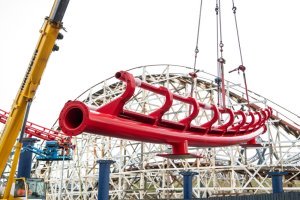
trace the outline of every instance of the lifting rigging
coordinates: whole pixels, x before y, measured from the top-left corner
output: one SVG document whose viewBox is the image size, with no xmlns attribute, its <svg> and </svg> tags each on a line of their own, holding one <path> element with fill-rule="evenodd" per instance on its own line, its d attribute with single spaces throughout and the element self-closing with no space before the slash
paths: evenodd
<svg viewBox="0 0 300 200">
<path fill-rule="evenodd" d="M 249 106 L 250 102 L 249 104 L 248 88 L 246 79 L 246 75 L 245 73 L 246 67 L 244 65 L 242 53 L 242 51 L 240 39 L 238 26 L 236 13 L 237 7 L 235 5 L 234 0 L 232 0 L 232 10 L 234 15 L 236 31 L 238 43 L 240 58 L 241 63 L 239 67 L 228 72 L 230 73 L 234 71 L 242 71 L 243 75 L 245 90 L 246 97 L 247 101 L 248 109 L 250 108 Z"/>
<path fill-rule="evenodd" d="M 223 56 L 224 48 L 223 36 L 222 31 L 222 25 L 221 4 L 221 0 L 216 0 L 215 12 L 216 14 L 216 33 L 217 39 L 216 37 L 217 45 L 217 76 L 219 76 L 215 79 L 218 89 L 218 101 L 216 105 L 226 107 L 225 102 L 225 85 L 224 68 L 225 60 Z M 241 63 L 239 67 L 228 72 L 230 73 L 236 71 L 242 71 L 243 75 L 245 90 L 246 97 L 249 108 L 249 101 L 247 84 L 245 71 L 246 69 L 243 62 L 242 51 L 239 32 L 236 12 L 237 10 L 234 0 L 232 0 L 232 9 L 234 17 L 235 27 L 238 44 L 240 60 Z M 196 73 L 200 70 L 196 69 L 199 50 L 198 43 L 199 45 L 199 38 L 201 23 L 202 10 L 203 4 L 202 0 L 200 2 L 199 17 L 198 21 L 197 32 L 195 52 L 193 69 L 193 72 L 189 74 L 192 78 L 191 91 L 191 97 L 193 97 L 194 83 L 197 76 Z"/>
<path fill-rule="evenodd" d="M 222 31 L 222 21 L 221 8 L 221 4 L 220 0 L 216 0 L 216 5 L 215 9 L 216 15 L 217 37 L 217 63 L 218 79 L 216 80 L 218 87 L 218 105 L 219 107 L 221 103 L 221 106 L 225 108 L 226 107 L 225 92 L 225 85 L 224 68 L 225 60 L 223 56 L 223 51 L 224 51 L 223 47 L 224 47 Z M 221 96 L 220 94 L 221 92 Z"/>
<path fill-rule="evenodd" d="M 190 75 L 192 79 L 191 86 L 191 91 L 190 96 L 193 97 L 195 81 L 196 79 L 198 70 L 196 70 L 197 61 L 199 50 L 198 43 L 199 45 L 199 36 L 201 24 L 202 8 L 202 0 L 200 2 L 199 17 L 198 22 L 196 42 L 196 46 L 194 52 L 195 52 L 194 59 L 193 72 L 188 74 Z"/>
</svg>

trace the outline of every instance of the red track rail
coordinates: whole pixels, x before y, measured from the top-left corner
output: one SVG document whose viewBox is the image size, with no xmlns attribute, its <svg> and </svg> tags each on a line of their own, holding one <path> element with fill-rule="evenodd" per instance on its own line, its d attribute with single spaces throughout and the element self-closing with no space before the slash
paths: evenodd
<svg viewBox="0 0 300 200">
<path fill-rule="evenodd" d="M 66 103 L 60 114 L 59 123 L 62 130 L 66 134 L 72 136 L 85 132 L 133 140 L 156 143 L 164 143 L 173 145 L 173 155 L 184 155 L 188 154 L 187 149 L 188 145 L 193 146 L 223 146 L 247 143 L 250 144 L 255 144 L 255 138 L 266 131 L 266 127 L 265 122 L 269 119 L 272 114 L 271 108 L 263 109 L 253 112 L 234 111 L 228 108 L 218 108 L 214 105 L 210 105 L 204 104 L 191 97 L 184 97 L 171 93 L 167 88 L 161 87 L 156 87 L 133 77 L 133 75 L 124 71 L 117 72 L 115 77 L 126 83 L 126 89 L 123 94 L 109 103 L 102 106 L 95 110 L 91 110 L 88 106 L 81 102 L 77 101 L 70 101 Z M 165 97 L 165 102 L 161 107 L 148 115 L 127 110 L 124 109 L 124 105 L 134 94 L 136 86 L 151 91 Z M 193 109 L 189 116 L 177 122 L 163 119 L 163 115 L 171 108 L 174 99 L 190 105 Z M 213 117 L 205 123 L 196 126 L 191 123 L 198 115 L 200 109 L 209 110 L 213 113 Z M 225 122 L 220 123 L 222 115 L 230 116 Z M 240 119 L 237 122 L 236 118 Z"/>
<path fill-rule="evenodd" d="M 49 129 L 36 124 L 31 122 L 27 122 L 26 124 L 25 133 L 28 134 L 29 138 L 33 136 L 47 141 L 54 140 L 58 141 L 59 145 L 71 146 L 71 137 L 69 136 L 64 135 L 60 132 Z M 5 124 L 8 118 L 9 114 L 9 113 L 1 109 L 0 110 L 0 122 L 4 124 Z"/>
</svg>

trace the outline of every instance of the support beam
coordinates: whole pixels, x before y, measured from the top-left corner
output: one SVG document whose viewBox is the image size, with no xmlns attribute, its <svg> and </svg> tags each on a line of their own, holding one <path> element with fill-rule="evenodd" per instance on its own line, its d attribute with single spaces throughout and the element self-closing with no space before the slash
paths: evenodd
<svg viewBox="0 0 300 200">
<path fill-rule="evenodd" d="M 19 178 L 23 177 L 26 178 L 30 178 L 31 171 L 32 159 L 32 152 L 30 151 L 21 151 L 18 167 L 17 177 Z M 33 138 L 25 138 L 22 140 L 23 146 L 23 148 L 26 148 L 28 146 L 33 146 L 37 139 Z"/>
<path fill-rule="evenodd" d="M 183 194 L 184 192 L 184 200 L 188 200 L 192 199 L 193 194 L 192 185 L 192 179 L 194 175 L 198 175 L 198 173 L 196 172 L 188 171 L 184 171 L 179 173 L 182 175 L 183 175 L 184 189 Z"/>
<path fill-rule="evenodd" d="M 273 193 L 282 193 L 284 192 L 283 189 L 282 176 L 288 174 L 287 172 L 280 172 L 277 171 L 273 172 L 269 172 L 269 176 L 273 177 L 272 178 L 272 185 Z"/>
<path fill-rule="evenodd" d="M 108 200 L 109 198 L 109 180 L 110 170 L 110 166 L 113 162 L 114 163 L 116 162 L 112 160 L 98 160 L 97 163 L 99 163 L 99 171 L 98 188 L 98 200 Z"/>
</svg>

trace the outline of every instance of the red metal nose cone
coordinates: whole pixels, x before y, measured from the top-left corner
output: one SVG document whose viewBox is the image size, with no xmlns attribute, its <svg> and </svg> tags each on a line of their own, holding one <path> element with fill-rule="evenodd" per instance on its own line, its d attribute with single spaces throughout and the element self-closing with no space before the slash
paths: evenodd
<svg viewBox="0 0 300 200">
<path fill-rule="evenodd" d="M 84 129 L 86 125 L 85 120 L 86 122 L 86 118 L 88 115 L 88 110 L 87 106 L 83 103 L 79 101 L 70 101 L 65 104 L 65 105 L 60 114 L 59 119 L 59 124 L 61 128 L 64 133 L 70 136 L 75 136 L 81 133 Z"/>
</svg>

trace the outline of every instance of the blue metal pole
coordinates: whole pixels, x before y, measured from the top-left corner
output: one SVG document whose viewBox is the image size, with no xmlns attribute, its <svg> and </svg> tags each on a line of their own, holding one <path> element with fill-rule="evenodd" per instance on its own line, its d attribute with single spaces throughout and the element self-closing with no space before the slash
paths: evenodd
<svg viewBox="0 0 300 200">
<path fill-rule="evenodd" d="M 288 174 L 287 172 L 283 172 L 275 171 L 276 172 L 271 172 L 267 173 L 272 177 L 272 185 L 273 193 L 282 193 L 284 192 L 283 189 L 282 176 Z"/>
<path fill-rule="evenodd" d="M 188 171 L 184 171 L 179 173 L 182 175 L 183 175 L 184 181 L 183 179 L 184 183 L 184 192 L 183 190 L 184 196 L 184 200 L 188 200 L 192 199 L 192 193 L 193 195 L 192 188 L 192 179 L 194 175 L 198 175 L 198 173 L 196 172 Z"/>
<path fill-rule="evenodd" d="M 32 152 L 30 151 L 22 151 L 20 155 L 20 157 L 18 167 L 18 171 L 17 176 L 18 178 L 22 177 L 26 178 L 30 178 L 31 171 L 32 159 Z M 33 146 L 37 139 L 33 138 L 22 138 L 23 148 L 29 146 Z"/>
<path fill-rule="evenodd" d="M 109 198 L 109 180 L 110 170 L 110 166 L 113 162 L 114 163 L 116 162 L 112 160 L 100 160 L 96 161 L 99 163 L 99 171 L 98 188 L 98 200 L 108 200 Z"/>
</svg>

